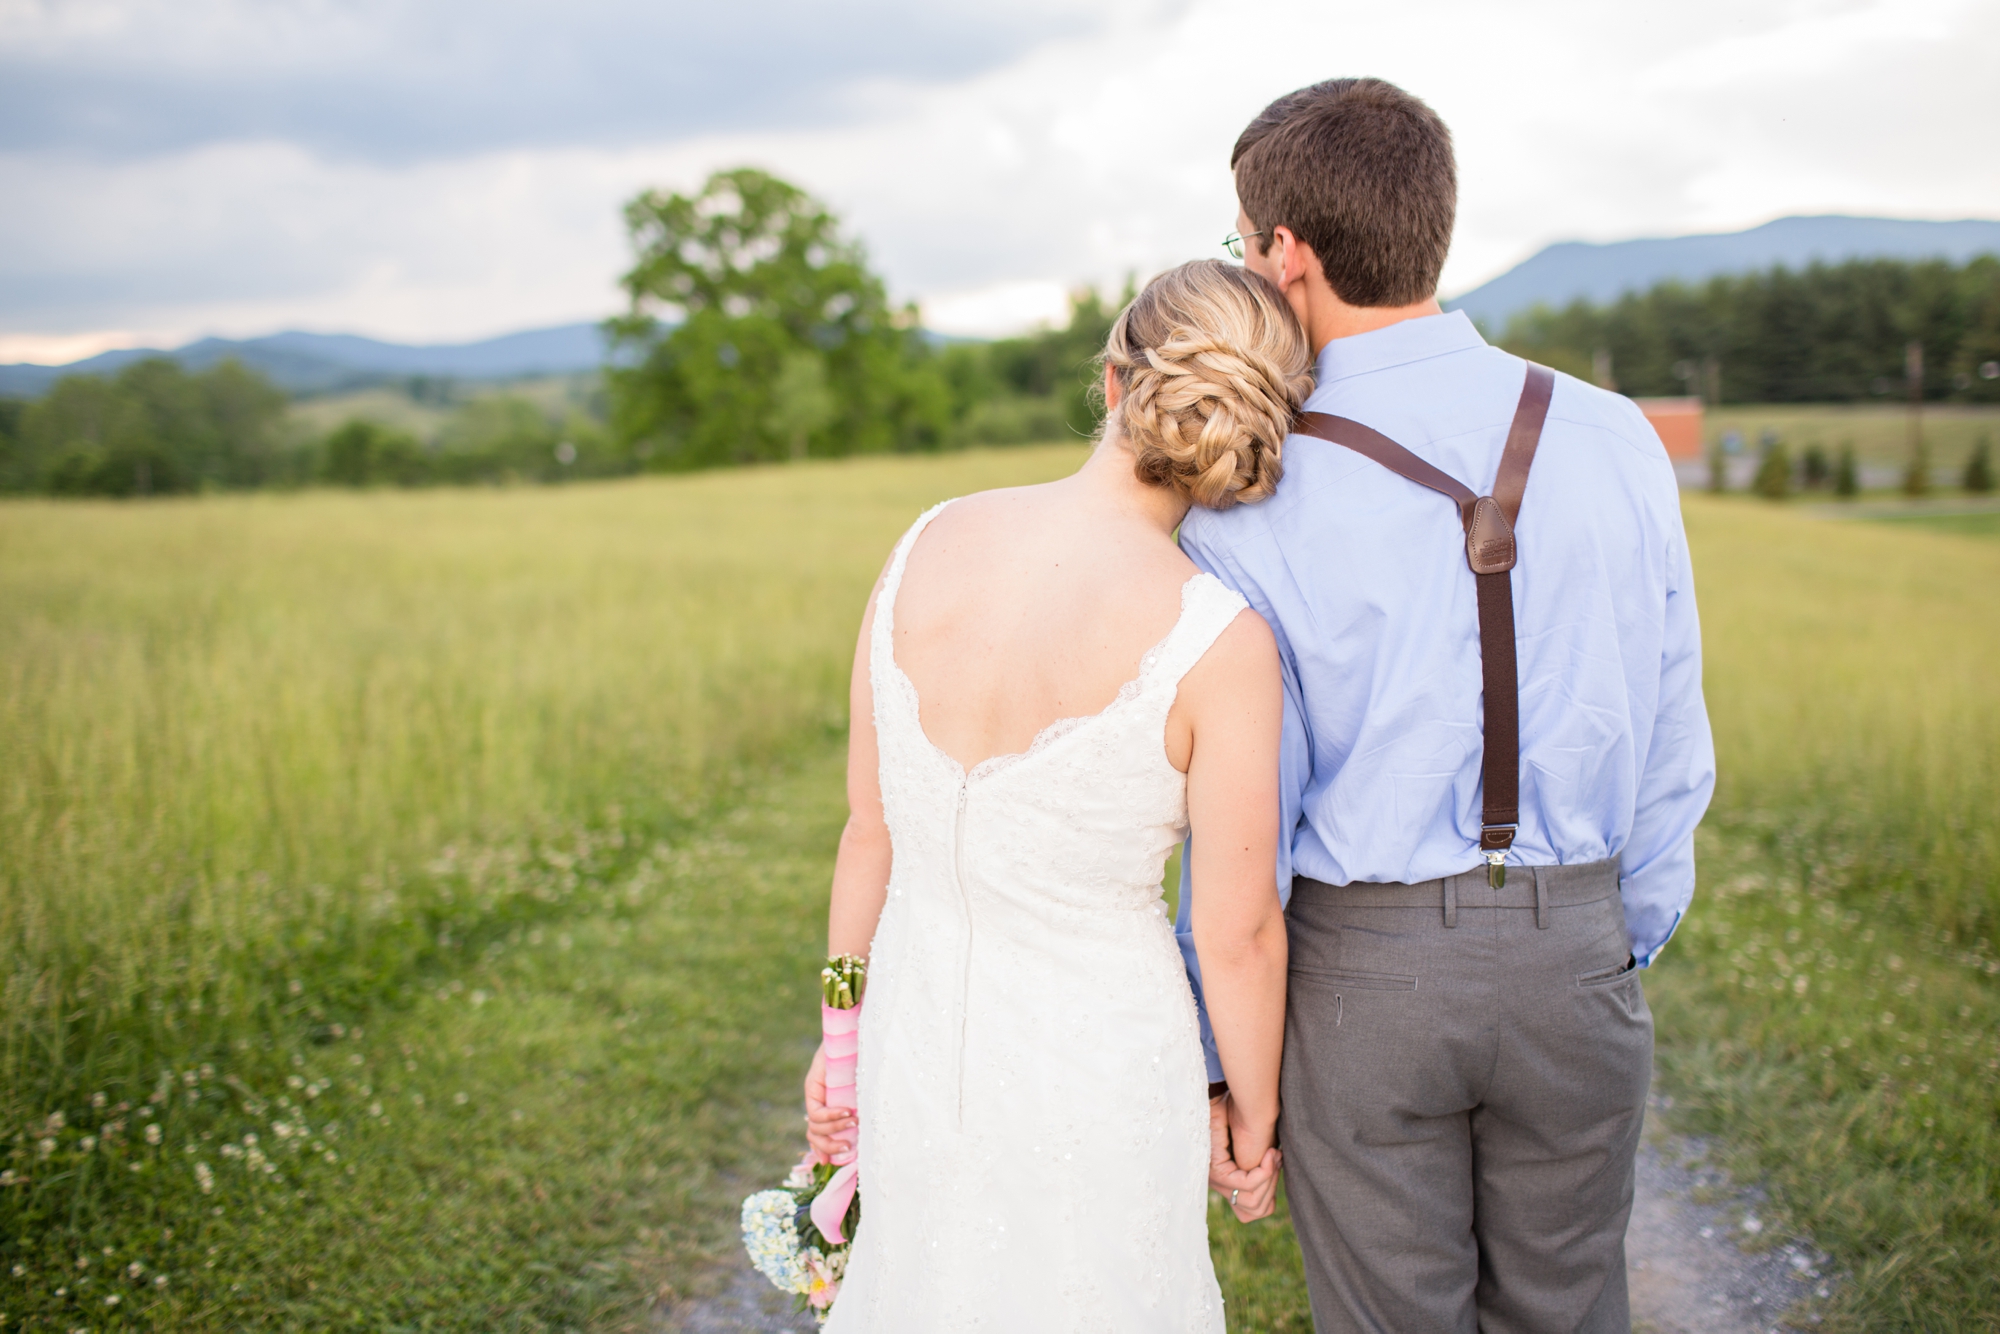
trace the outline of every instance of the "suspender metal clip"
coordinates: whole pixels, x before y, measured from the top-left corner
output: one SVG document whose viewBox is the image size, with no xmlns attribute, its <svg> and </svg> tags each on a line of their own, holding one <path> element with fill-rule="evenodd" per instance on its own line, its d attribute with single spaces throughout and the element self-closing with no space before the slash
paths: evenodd
<svg viewBox="0 0 2000 1334">
<path fill-rule="evenodd" d="M 1496 889 L 1504 888 L 1506 881 L 1506 868 L 1504 860 L 1505 854 L 1504 850 L 1493 850 L 1485 853 L 1488 866 L 1488 876 L 1489 886 Z"/>
</svg>

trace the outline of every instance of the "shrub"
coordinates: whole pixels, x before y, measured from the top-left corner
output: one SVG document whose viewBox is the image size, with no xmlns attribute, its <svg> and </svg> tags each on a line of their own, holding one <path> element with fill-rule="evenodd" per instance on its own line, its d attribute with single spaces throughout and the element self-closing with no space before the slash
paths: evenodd
<svg viewBox="0 0 2000 1334">
<path fill-rule="evenodd" d="M 1847 442 L 1841 446 L 1834 474 L 1834 490 L 1836 495 L 1844 499 L 1852 499 L 1858 496 L 1860 490 L 1857 464 L 1853 443 Z"/>
<path fill-rule="evenodd" d="M 1802 457 L 1802 486 L 1808 490 L 1817 490 L 1825 487 L 1829 483 L 1831 470 L 1825 450 L 1817 441 L 1807 446 Z"/>
<path fill-rule="evenodd" d="M 1771 500 L 1783 500 L 1792 490 L 1792 467 L 1788 452 L 1781 443 L 1771 443 L 1765 450 L 1753 483 L 1753 489 L 1758 495 Z"/>
<path fill-rule="evenodd" d="M 1977 441 L 1965 467 L 1962 479 L 1963 488 L 1968 492 L 1976 494 L 1990 493 L 1995 487 L 1991 457 L 1991 436 L 1983 433 Z"/>
</svg>

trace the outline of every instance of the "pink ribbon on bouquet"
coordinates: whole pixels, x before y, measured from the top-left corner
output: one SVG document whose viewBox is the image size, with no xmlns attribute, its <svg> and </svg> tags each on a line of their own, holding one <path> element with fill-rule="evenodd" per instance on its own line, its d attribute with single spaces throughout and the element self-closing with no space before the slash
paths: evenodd
<svg viewBox="0 0 2000 1334">
<path fill-rule="evenodd" d="M 858 1050 L 858 1027 L 861 1010 L 859 1002 L 853 1008 L 839 1009 L 822 1005 L 822 1028 L 825 1060 L 826 1106 L 853 1110 L 856 1106 L 855 1072 Z M 841 1166 L 810 1206 L 810 1215 L 817 1229 L 834 1244 L 843 1244 L 842 1224 L 858 1187 L 858 1161 Z"/>
</svg>

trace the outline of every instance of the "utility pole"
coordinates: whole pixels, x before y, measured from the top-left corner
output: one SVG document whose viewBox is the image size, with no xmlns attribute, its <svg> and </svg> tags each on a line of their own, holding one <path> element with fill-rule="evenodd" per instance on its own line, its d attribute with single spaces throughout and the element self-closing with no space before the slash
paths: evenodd
<svg viewBox="0 0 2000 1334">
<path fill-rule="evenodd" d="M 1921 342 L 1913 340 L 1906 344 L 1905 369 L 1909 400 L 1908 421 L 1909 459 L 1904 481 L 1904 492 L 1913 498 L 1920 497 L 1928 493 L 1929 465 L 1922 434 L 1921 415 L 1923 380 L 1923 347 Z"/>
</svg>

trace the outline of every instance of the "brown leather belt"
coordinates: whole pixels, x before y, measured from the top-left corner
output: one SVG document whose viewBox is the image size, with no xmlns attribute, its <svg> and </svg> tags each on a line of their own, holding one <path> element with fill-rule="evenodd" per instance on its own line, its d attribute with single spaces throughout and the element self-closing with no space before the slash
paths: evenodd
<svg viewBox="0 0 2000 1334">
<path fill-rule="evenodd" d="M 1510 573 L 1517 560 L 1514 528 L 1552 394 L 1553 372 L 1528 362 L 1525 382 L 1490 495 L 1482 496 L 1370 427 L 1343 417 L 1320 413 L 1300 413 L 1292 429 L 1353 449 L 1408 480 L 1441 493 L 1459 506 L 1468 564 L 1476 578 L 1484 692 L 1482 850 L 1488 863 L 1489 884 L 1497 888 L 1506 885 L 1505 852 L 1511 847 L 1518 826 L 1519 756 L 1518 676 Z"/>
</svg>

